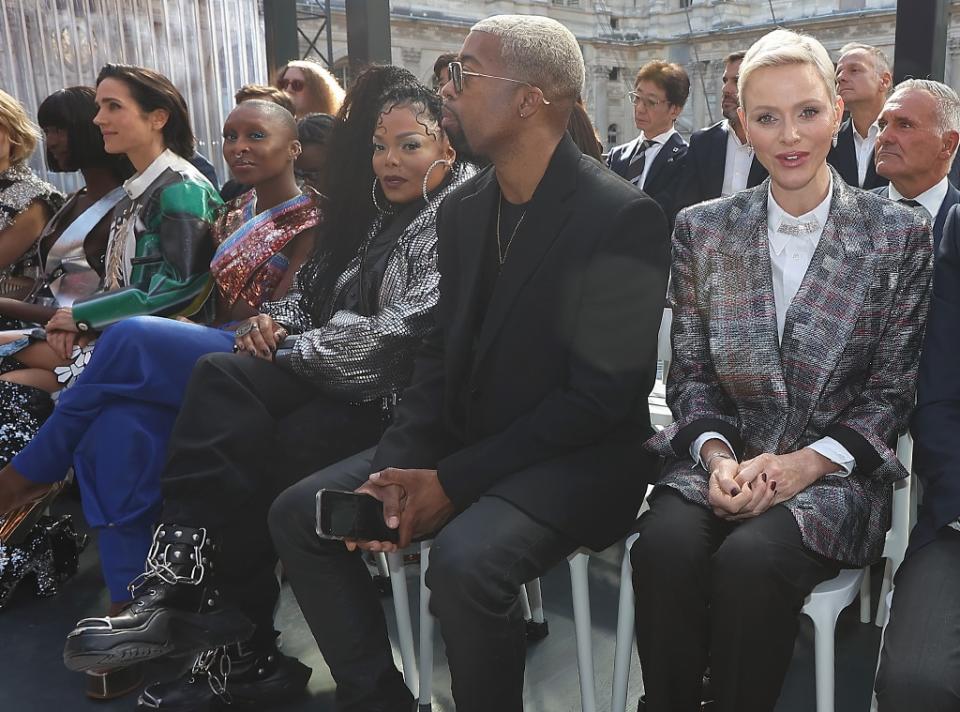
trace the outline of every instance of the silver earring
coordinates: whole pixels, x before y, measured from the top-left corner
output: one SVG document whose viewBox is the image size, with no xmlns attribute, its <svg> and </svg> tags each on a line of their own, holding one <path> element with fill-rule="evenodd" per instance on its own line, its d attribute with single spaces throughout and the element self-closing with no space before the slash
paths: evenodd
<svg viewBox="0 0 960 712">
<path fill-rule="evenodd" d="M 373 203 L 375 207 L 380 213 L 390 215 L 388 214 L 393 214 L 394 210 L 390 207 L 386 208 L 381 207 L 378 201 L 376 191 L 378 183 L 378 179 L 376 176 L 373 181 L 371 194 Z"/>
<path fill-rule="evenodd" d="M 425 203 L 429 204 L 429 199 L 427 187 L 430 174 L 434 168 L 440 165 L 445 165 L 452 170 L 453 164 L 449 159 L 438 159 L 429 166 L 425 173 L 422 184 L 422 192 Z"/>
<path fill-rule="evenodd" d="M 835 149 L 838 143 L 838 131 L 833 134 L 832 139 L 832 145 Z"/>
</svg>

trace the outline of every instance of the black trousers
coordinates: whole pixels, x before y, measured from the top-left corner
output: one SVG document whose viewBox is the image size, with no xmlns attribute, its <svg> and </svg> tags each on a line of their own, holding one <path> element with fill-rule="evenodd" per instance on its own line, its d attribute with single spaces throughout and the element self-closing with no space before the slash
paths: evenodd
<svg viewBox="0 0 960 712">
<path fill-rule="evenodd" d="M 219 544 L 215 573 L 224 597 L 245 612 L 257 626 L 258 635 L 272 636 L 272 615 L 280 589 L 273 573 L 277 558 L 267 528 L 267 512 L 277 494 L 312 471 L 373 445 L 383 432 L 384 422 L 379 404 L 352 405 L 324 396 L 308 382 L 268 362 L 245 355 L 221 354 L 206 355 L 195 367 L 171 436 L 166 465 L 162 476 L 163 504 L 162 522 L 208 528 Z"/>
<path fill-rule="evenodd" d="M 804 547 L 796 521 L 787 509 L 777 505 L 755 518 L 736 525 L 717 518 L 709 509 L 690 502 L 668 487 L 659 487 L 651 497 L 650 510 L 638 522 L 640 536 L 631 551 L 636 602 L 637 642 L 643 673 L 648 712 L 693 712 L 700 709 L 701 677 L 709 664 L 716 711 L 725 712 L 771 712 L 774 708 L 792 655 L 800 610 L 807 595 L 819 583 L 838 574 L 839 566 Z"/>
<path fill-rule="evenodd" d="M 453 519 L 435 536 L 426 577 L 431 593 L 431 609 L 438 620 L 451 671 L 453 695 L 458 712 L 521 712 L 525 655 L 525 633 L 519 597 L 520 587 L 560 562 L 576 548 L 575 543 L 553 529 L 535 521 L 507 501 L 486 495 Z M 337 709 L 343 712 L 410 710 L 411 698 L 393 662 L 381 605 L 368 572 L 358 553 L 349 553 L 341 542 L 320 540 L 315 533 L 315 493 L 321 488 L 356 489 L 370 474 L 371 451 L 328 468 L 296 484 L 277 498 L 269 515 L 271 533 L 298 602 L 337 684 Z"/>
<path fill-rule="evenodd" d="M 960 532 L 946 527 L 939 531 L 936 539 L 907 557 L 897 572 L 890 620 L 884 634 L 884 644 L 876 687 L 878 708 L 882 712 L 911 712 L 918 709 L 927 712 L 960 712 Z"/>
</svg>

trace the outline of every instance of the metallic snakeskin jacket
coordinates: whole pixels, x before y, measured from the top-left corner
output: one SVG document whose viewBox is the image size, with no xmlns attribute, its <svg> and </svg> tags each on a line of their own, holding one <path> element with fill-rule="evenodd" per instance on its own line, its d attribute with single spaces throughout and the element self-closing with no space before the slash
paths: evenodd
<svg viewBox="0 0 960 712">
<path fill-rule="evenodd" d="M 405 388 L 412 376 L 414 356 L 423 338 L 433 326 L 439 294 L 436 218 L 437 209 L 447 194 L 476 172 L 471 165 L 457 164 L 451 181 L 407 225 L 390 252 L 374 304 L 368 316 L 346 309 L 336 309 L 324 323 L 317 324 L 302 306 L 299 281 L 283 300 L 265 303 L 260 309 L 295 334 L 299 334 L 292 348 L 278 350 L 276 363 L 313 383 L 323 392 L 333 397 L 352 402 L 367 402 L 397 394 Z M 369 228 L 365 245 L 337 279 L 329 304 L 338 304 L 342 295 L 361 280 L 362 265 L 366 250 L 380 232 L 381 221 L 378 217 Z"/>
</svg>

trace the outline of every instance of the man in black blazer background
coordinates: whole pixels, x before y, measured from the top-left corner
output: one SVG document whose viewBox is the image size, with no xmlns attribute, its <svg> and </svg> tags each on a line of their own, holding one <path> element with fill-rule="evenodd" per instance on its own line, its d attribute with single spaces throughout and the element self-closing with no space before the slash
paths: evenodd
<svg viewBox="0 0 960 712">
<path fill-rule="evenodd" d="M 582 155 L 564 131 L 584 78 L 583 60 L 575 37 L 559 23 L 544 17 L 508 15 L 483 19 L 468 34 L 449 82 L 442 89 L 446 114 L 459 125 L 473 149 L 493 164 L 448 196 L 438 216 L 440 287 L 438 329 L 426 340 L 394 421 L 376 449 L 319 472 L 280 496 L 269 515 L 273 537 L 298 601 L 337 683 L 337 705 L 342 711 L 415 709 L 391 656 L 381 604 L 361 558 L 338 542 L 319 540 L 314 531 L 314 497 L 319 488 L 359 489 L 383 500 L 387 525 L 398 529 L 400 547 L 417 537 L 435 535 L 426 576 L 450 664 L 455 704 L 460 711 L 522 712 L 525 639 L 519 596 L 521 584 L 539 576 L 583 544 L 600 550 L 622 536 L 631 525 L 656 464 L 641 446 L 651 432 L 647 400 L 655 375 L 656 342 L 669 269 L 669 233 L 663 212 L 649 197 Z M 362 549 L 393 550 L 388 542 L 362 542 Z"/>
<path fill-rule="evenodd" d="M 837 89 L 850 116 L 841 124 L 835 145 L 828 154 L 827 160 L 849 185 L 870 189 L 885 185 L 888 180 L 876 173 L 874 162 L 874 149 L 879 131 L 877 120 L 892 84 L 892 76 L 887 58 L 879 48 L 860 43 L 850 43 L 841 48 L 837 68 Z"/>
<path fill-rule="evenodd" d="M 635 125 L 641 132 L 638 138 L 609 150 L 607 162 L 613 171 L 639 187 L 661 205 L 671 223 L 678 209 L 677 200 L 682 178 L 687 144 L 676 130 L 674 125 L 688 98 L 690 82 L 687 73 L 680 65 L 654 59 L 641 67 L 636 77 L 633 90 L 628 95 L 634 107 Z"/>
<path fill-rule="evenodd" d="M 900 83 L 886 102 L 878 120 L 880 129 L 875 150 L 877 174 L 890 181 L 889 185 L 874 189 L 876 193 L 911 205 L 925 211 L 932 223 L 935 254 L 941 239 L 947 214 L 952 206 L 960 202 L 960 192 L 950 181 L 948 176 L 960 138 L 960 98 L 951 87 L 936 81 L 911 79 Z"/>
<path fill-rule="evenodd" d="M 746 188 L 756 186 L 768 176 L 767 171 L 754 156 L 737 113 L 739 106 L 738 79 L 740 66 L 746 51 L 736 51 L 725 57 L 722 81 L 721 110 L 725 120 L 692 133 L 685 161 L 684 176 L 677 206 L 678 210 L 707 200 L 731 195 Z"/>
</svg>

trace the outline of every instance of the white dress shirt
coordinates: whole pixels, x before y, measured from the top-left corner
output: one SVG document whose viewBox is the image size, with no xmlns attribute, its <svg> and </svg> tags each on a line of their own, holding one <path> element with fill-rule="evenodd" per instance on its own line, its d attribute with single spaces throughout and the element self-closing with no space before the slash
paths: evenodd
<svg viewBox="0 0 960 712">
<path fill-rule="evenodd" d="M 912 199 L 917 202 L 923 207 L 930 217 L 931 223 L 935 221 L 944 200 L 948 191 L 948 177 L 944 177 L 942 180 L 927 190 Z M 892 182 L 888 186 L 888 196 L 891 200 L 898 201 L 902 199 L 906 199 L 895 187 Z"/>
<path fill-rule="evenodd" d="M 798 292 L 821 237 L 828 218 L 832 198 L 833 180 L 831 174 L 831 181 L 826 198 L 811 211 L 798 217 L 791 216 L 780 207 L 769 190 L 767 204 L 767 228 L 778 335 L 778 341 L 782 341 L 787 310 Z M 838 465 L 840 469 L 832 475 L 848 476 L 855 468 L 855 460 L 851 453 L 832 437 L 825 437 L 807 446 Z M 690 445 L 690 458 L 706 467 L 699 454 L 703 445 L 710 439 L 720 439 L 733 451 L 732 445 L 720 434 L 712 431 L 703 433 Z M 806 234 L 794 235 L 778 232 L 781 225 L 791 226 L 814 223 L 818 224 L 818 229 Z"/>
<path fill-rule="evenodd" d="M 726 119 L 723 126 L 727 134 L 727 143 L 721 197 L 726 197 L 747 188 L 750 171 L 754 156 L 753 148 L 748 144 L 741 143 L 735 132 Z"/>
<path fill-rule="evenodd" d="M 633 181 L 641 190 L 644 186 L 651 167 L 656 157 L 666 142 L 670 139 L 672 135 L 678 133 L 673 126 L 669 130 L 651 138 L 652 144 L 648 146 L 644 154 L 645 158 L 644 169 L 638 180 Z M 642 131 L 637 142 L 641 142 L 648 139 Z"/>
<path fill-rule="evenodd" d="M 876 121 L 869 127 L 866 137 L 861 137 L 851 119 L 851 126 L 854 142 L 858 171 L 859 186 L 862 187 L 864 184 L 869 163 L 872 159 L 872 156 L 880 129 Z"/>
</svg>

